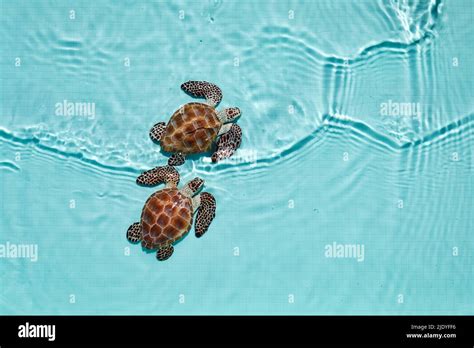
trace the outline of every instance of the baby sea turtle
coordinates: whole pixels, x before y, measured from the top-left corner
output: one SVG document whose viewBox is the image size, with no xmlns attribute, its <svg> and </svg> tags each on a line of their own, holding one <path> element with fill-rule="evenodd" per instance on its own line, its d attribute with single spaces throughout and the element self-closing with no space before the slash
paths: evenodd
<svg viewBox="0 0 474 348">
<path fill-rule="evenodd" d="M 186 154 L 197 154 L 211 151 L 212 145 L 216 141 L 216 148 L 211 158 L 213 162 L 230 157 L 241 144 L 242 130 L 237 124 L 231 122 L 241 115 L 238 107 L 231 107 L 217 112 L 215 108 L 222 98 L 222 93 L 220 88 L 211 83 L 203 81 L 189 81 L 181 85 L 181 89 L 194 97 L 204 97 L 207 103 L 189 102 L 178 109 L 171 117 L 168 123 L 160 122 L 154 125 L 149 133 L 152 140 L 159 143 L 163 151 L 172 154 L 168 161 L 168 165 L 173 166 L 183 165 Z"/>
<path fill-rule="evenodd" d="M 161 261 L 168 259 L 174 251 L 173 245 L 184 237 L 190 231 L 193 221 L 193 214 L 197 211 L 195 230 L 196 237 L 201 237 L 207 230 L 215 216 L 216 202 L 214 197 L 209 193 L 205 192 L 197 194 L 205 184 L 202 179 L 196 178 L 187 183 L 182 189 L 177 188 L 180 179 L 179 174 L 173 166 L 165 166 L 152 169 L 141 174 L 137 179 L 138 184 L 146 186 L 153 186 L 163 183 L 167 184 L 165 188 L 154 193 L 147 200 L 142 210 L 140 222 L 132 223 L 127 232 L 127 239 L 134 244 L 140 242 L 145 249 L 157 250 L 156 258 Z"/>
</svg>

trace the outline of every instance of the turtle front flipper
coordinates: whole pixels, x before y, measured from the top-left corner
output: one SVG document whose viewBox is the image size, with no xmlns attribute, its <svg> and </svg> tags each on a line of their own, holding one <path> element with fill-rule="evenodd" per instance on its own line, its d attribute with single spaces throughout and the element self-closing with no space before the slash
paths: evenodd
<svg viewBox="0 0 474 348">
<path fill-rule="evenodd" d="M 164 122 L 158 122 L 152 127 L 149 133 L 150 138 L 155 142 L 159 142 L 165 131 L 166 127 L 166 123 Z"/>
<path fill-rule="evenodd" d="M 231 157 L 238 147 L 240 146 L 242 137 L 242 131 L 240 127 L 236 124 L 232 124 L 229 130 L 220 136 L 219 140 L 217 142 L 217 148 L 216 152 L 212 156 L 212 162 L 216 163 L 220 160 Z M 226 127 L 228 125 L 224 125 L 222 128 Z"/>
<path fill-rule="evenodd" d="M 181 89 L 194 97 L 205 97 L 208 104 L 214 107 L 219 104 L 222 99 L 222 92 L 220 88 L 216 85 L 205 81 L 189 81 L 181 84 Z"/>
<path fill-rule="evenodd" d="M 207 192 L 204 192 L 199 195 L 193 198 L 193 208 L 198 210 L 195 226 L 195 234 L 198 238 L 202 236 L 208 229 L 215 216 L 216 205 L 216 201 L 213 195 Z"/>
<path fill-rule="evenodd" d="M 170 244 L 171 245 L 162 246 L 161 245 L 157 251 L 156 256 L 159 261 L 163 261 L 168 259 L 169 258 L 170 258 L 174 251 L 174 247 Z"/>
<path fill-rule="evenodd" d="M 134 243 L 138 243 L 141 239 L 141 227 L 139 222 L 135 222 L 128 228 L 127 233 L 127 238 L 129 242 Z"/>
<path fill-rule="evenodd" d="M 168 160 L 168 165 L 171 166 L 179 166 L 185 163 L 185 155 L 182 153 L 174 153 Z"/>
<path fill-rule="evenodd" d="M 145 186 L 154 186 L 165 182 L 167 186 L 172 187 L 176 187 L 179 183 L 180 178 L 179 174 L 175 168 L 171 166 L 163 166 L 159 167 L 156 167 L 150 170 L 143 172 L 136 180 L 137 184 Z"/>
</svg>

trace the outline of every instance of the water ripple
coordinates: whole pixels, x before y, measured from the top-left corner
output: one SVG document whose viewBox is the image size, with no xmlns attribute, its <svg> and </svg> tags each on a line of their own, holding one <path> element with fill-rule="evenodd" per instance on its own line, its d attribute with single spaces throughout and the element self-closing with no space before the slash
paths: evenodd
<svg viewBox="0 0 474 348">
<path fill-rule="evenodd" d="M 474 113 L 471 113 L 423 137 L 412 142 L 398 143 L 388 136 L 377 131 L 365 123 L 343 115 L 324 115 L 322 126 L 315 129 L 307 136 L 282 149 L 275 150 L 270 156 L 259 157 L 258 155 L 248 158 L 238 152 L 231 158 L 216 164 L 212 164 L 203 157 L 192 163 L 193 172 L 200 173 L 206 172 L 210 175 L 224 175 L 228 173 L 237 173 L 244 176 L 251 175 L 258 175 L 265 172 L 267 167 L 283 162 L 295 161 L 305 156 L 308 151 L 313 151 L 326 137 L 345 137 L 355 144 L 371 144 L 376 151 L 392 152 L 413 151 L 410 149 L 422 146 L 428 148 L 441 143 L 445 146 L 451 143 L 458 144 L 462 142 L 467 145 L 474 133 Z M 43 130 L 44 134 L 38 134 L 38 128 L 31 127 L 22 131 L 19 135 L 0 127 L 0 139 L 25 146 L 32 145 L 39 150 L 50 153 L 57 157 L 78 159 L 86 164 L 107 172 L 119 172 L 131 174 L 138 174 L 144 170 L 156 165 L 155 163 L 141 164 L 119 164 L 111 162 L 85 148 L 83 143 L 79 146 L 75 142 L 60 140 Z M 1 162 L 0 166 L 14 170 L 20 170 L 13 162 Z M 163 155 L 163 163 L 167 160 Z M 458 137 L 461 132 L 463 137 Z M 119 149 L 115 153 L 120 154 Z"/>
<path fill-rule="evenodd" d="M 17 166 L 14 162 L 10 161 L 0 161 L 0 168 L 3 169 L 8 170 L 14 172 L 18 172 L 21 170 L 19 166 Z"/>
</svg>

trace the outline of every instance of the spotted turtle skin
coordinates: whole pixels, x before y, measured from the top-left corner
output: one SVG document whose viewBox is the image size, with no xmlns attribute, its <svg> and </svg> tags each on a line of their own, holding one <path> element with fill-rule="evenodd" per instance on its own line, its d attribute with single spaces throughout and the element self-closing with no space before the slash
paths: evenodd
<svg viewBox="0 0 474 348">
<path fill-rule="evenodd" d="M 191 228 L 193 220 L 193 215 L 192 200 L 184 195 L 176 188 L 166 188 L 156 192 L 149 197 L 144 206 L 141 217 L 142 246 L 148 249 L 155 249 L 172 244 L 186 235 Z"/>
<path fill-rule="evenodd" d="M 222 124 L 217 115 L 215 108 L 209 105 L 202 103 L 193 102 L 184 105 L 173 114 L 166 127 L 160 142 L 163 151 L 171 153 L 196 154 L 210 151 L 213 143 L 217 137 Z"/>
</svg>

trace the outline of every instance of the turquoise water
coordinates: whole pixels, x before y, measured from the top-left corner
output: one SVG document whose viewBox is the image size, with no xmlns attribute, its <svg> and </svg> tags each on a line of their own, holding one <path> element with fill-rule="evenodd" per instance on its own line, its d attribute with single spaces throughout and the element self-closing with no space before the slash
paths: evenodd
<svg viewBox="0 0 474 348">
<path fill-rule="evenodd" d="M 471 1 L 224 1 L 93 1 L 1 1 L 1 63 L 0 148 L 1 214 L 0 249 L 32 245 L 27 259 L 5 253 L 0 260 L 0 314 L 474 314 L 473 141 L 474 137 L 473 56 L 474 14 Z M 136 186 L 135 177 L 142 171 L 167 162 L 147 134 L 154 122 L 165 121 L 181 105 L 192 100 L 178 88 L 186 80 L 208 80 L 222 87 L 224 98 L 219 107 L 237 106 L 243 111 L 239 123 L 244 132 L 242 146 L 232 159 L 214 166 L 201 156 L 179 168 L 183 183 L 197 175 L 206 180 L 205 190 L 217 197 L 217 216 L 206 235 L 199 240 L 191 234 L 177 246 L 171 259 L 160 263 L 124 238 L 129 224 L 138 220 L 143 203 L 155 189 Z M 61 114 L 60 105 L 66 102 L 89 103 L 88 113 Z M 344 250 L 330 257 L 333 245 Z"/>
</svg>

